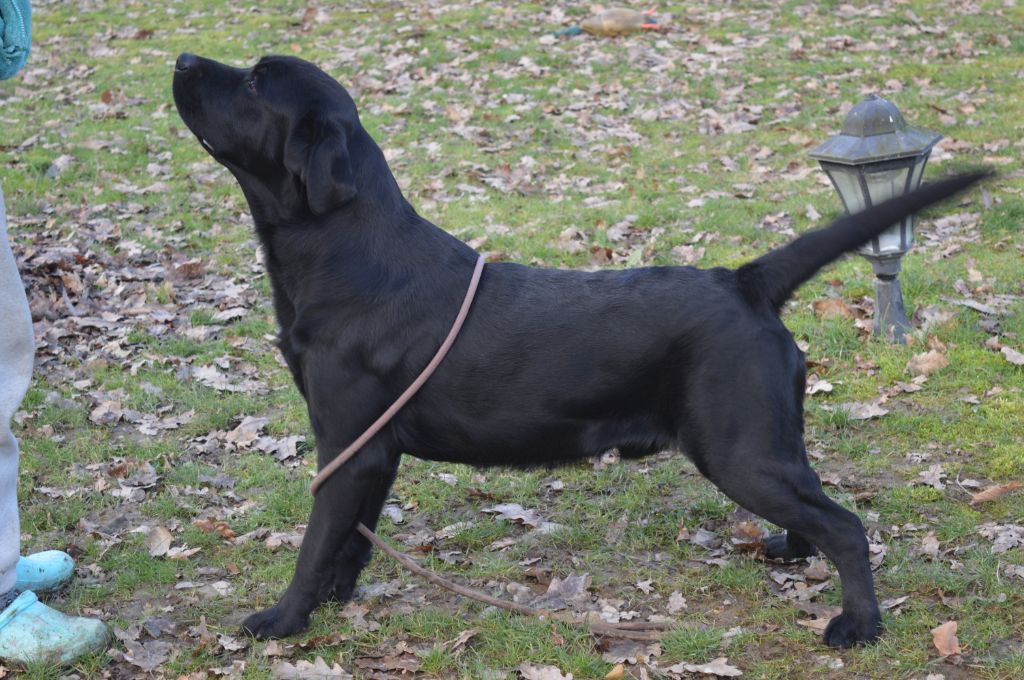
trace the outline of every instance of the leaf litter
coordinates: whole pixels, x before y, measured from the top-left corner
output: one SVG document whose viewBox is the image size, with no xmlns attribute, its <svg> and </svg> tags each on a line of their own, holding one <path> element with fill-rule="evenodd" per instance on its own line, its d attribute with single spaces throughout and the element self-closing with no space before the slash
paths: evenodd
<svg viewBox="0 0 1024 680">
<path fill-rule="evenodd" d="M 300 526 L 255 527 L 254 504 L 217 472 L 193 485 L 167 482 L 168 468 L 192 457 L 215 465 L 224 453 L 270 455 L 301 473 L 302 434 L 270 435 L 240 413 L 225 429 L 196 434 L 206 415 L 155 392 L 143 399 L 102 376 L 115 370 L 131 376 L 158 369 L 223 399 L 269 395 L 276 385 L 246 354 L 272 352 L 269 339 L 248 337 L 246 347 L 230 345 L 235 325 L 265 316 L 259 269 L 252 257 L 228 269 L 186 239 L 170 189 L 185 174 L 195 182 L 188 209 L 218 244 L 251 227 L 237 198 L 223 198 L 212 190 L 227 185 L 226 173 L 208 160 L 187 164 L 179 159 L 184 134 L 148 122 L 174 116 L 167 106 L 121 88 L 92 84 L 105 69 L 123 70 L 130 42 L 146 43 L 144 59 L 162 63 L 174 56 L 163 40 L 171 29 L 112 27 L 87 47 L 57 34 L 38 48 L 41 56 L 5 96 L 4 115 L 18 117 L 17 99 L 49 98 L 72 104 L 106 127 L 82 141 L 48 124 L 12 142 L 16 172 L 42 160 L 38 173 L 57 188 L 32 193 L 38 204 L 13 214 L 15 245 L 36 323 L 39 374 L 62 391 L 52 403 L 75 409 L 113 441 L 174 440 L 183 429 L 182 457 L 139 461 L 122 445 L 54 482 L 64 469 L 32 486 L 47 498 L 106 494 L 121 518 L 91 512 L 77 522 L 72 542 L 96 541 L 102 551 L 136 539 L 159 560 L 190 550 L 177 539 L 184 527 L 141 516 L 145 501 L 164 497 L 189 510 L 187 525 L 230 547 L 257 541 L 269 550 L 293 551 L 301 542 Z M 398 128 L 414 115 L 428 121 L 435 116 L 450 123 L 451 135 L 481 151 L 470 164 L 445 169 L 445 138 L 402 149 L 388 144 L 401 182 L 413 154 L 428 154 L 445 173 L 409 187 L 411 197 L 428 212 L 453 201 L 485 203 L 500 195 L 532 196 L 609 212 L 604 226 L 582 219 L 556 249 L 590 259 L 593 266 L 651 263 L 659 255 L 683 263 L 709 264 L 724 236 L 681 225 L 679 229 L 644 226 L 644 217 L 614 213 L 629 202 L 630 149 L 651 143 L 644 124 L 668 120 L 676 130 L 657 142 L 670 149 L 686 136 L 701 135 L 725 146 L 712 162 L 747 176 L 718 190 L 703 190 L 681 175 L 676 184 L 695 210 L 714 201 L 767 196 L 773 185 L 810 178 L 813 168 L 759 144 L 737 149 L 732 140 L 777 127 L 799 149 L 814 144 L 816 135 L 794 122 L 803 105 L 781 91 L 775 99 L 756 96 L 740 76 L 748 56 L 767 49 L 767 32 L 715 34 L 736 20 L 759 30 L 772 25 L 762 13 L 741 8 L 697 6 L 678 16 L 673 34 L 625 38 L 595 50 L 593 43 L 538 39 L 541 52 L 480 70 L 478 32 L 498 33 L 530 20 L 537 26 L 561 26 L 583 7 L 540 7 L 520 16 L 495 11 L 483 26 L 457 17 L 459 8 L 409 8 L 395 17 L 396 29 L 443 20 L 449 58 L 426 70 L 417 67 L 416 49 L 426 49 L 415 33 L 337 32 L 331 7 L 299 7 L 287 39 L 307 51 L 319 45 L 330 70 L 350 72 L 340 64 L 360 64 L 351 75 L 368 114 Z M 945 261 L 984 241 L 977 207 L 918 224 L 920 255 Z M 560 77 L 574 69 L 595 74 L 616 62 L 644 76 L 642 90 L 602 78 L 561 93 L 512 92 L 498 79 Z M 1019 298 L 993 290 L 985 277 L 969 273 L 945 301 L 961 315 L 1003 321 Z M 124 158 L 137 143 L 130 126 L 146 126 L 145 159 L 135 174 L 103 168 L 94 180 L 116 191 L 114 199 L 63 191 L 92 163 L 91 153 Z M 760 541 L 754 530 L 692 525 L 684 541 L 711 564 Z M 789 40 L 786 49 L 795 61 L 864 52 L 895 59 L 877 47 L 885 35 L 864 39 L 833 35 L 819 46 L 807 35 Z M 571 141 L 576 149 L 572 163 L 542 153 L 506 155 L 536 134 L 530 115 L 542 109 L 555 134 Z M 163 606 L 186 612 L 192 597 L 230 592 L 231 574 L 183 574 Z M 162 642 L 182 647 L 172 630 L 155 625 L 158 640 L 124 642 L 126 664 L 145 673 L 161 671 Z M 750 225 L 769 238 L 793 233 L 818 214 L 811 204 L 754 220 Z M 551 596 L 593 610 L 616 599 L 601 588 L 564 586 L 584 571 L 566 569 Z M 230 353 L 197 360 L 139 342 L 140 338 L 227 344 Z M 432 552 L 472 523 L 465 520 L 434 531 L 408 510 L 404 527 Z M 1002 519 L 979 524 L 979 533 L 999 555 L 1021 546 L 1020 528 Z M 933 154 L 936 163 L 978 155 L 1004 158 L 1014 150 L 996 145 L 989 150 L 950 136 Z M 210 674 L 238 678 L 246 669 L 231 639 L 206 633 L 219 658 Z M 622 586 L 653 609 L 661 582 L 629 574 Z M 517 509 L 498 515 L 535 533 L 547 525 L 546 510 Z M 796 566 L 798 578 L 783 578 L 787 593 L 819 584 L 823 562 Z M 843 80 L 816 73 L 793 86 L 838 98 Z M 71 433 L 45 430 L 41 408 L 28 407 L 18 420 L 27 431 L 58 438 Z M 950 51 L 940 43 L 917 44 L 932 58 L 976 58 L 981 44 Z M 1013 338 L 993 333 L 1008 371 L 1022 363 Z M 852 404 L 851 418 L 880 418 L 892 405 L 881 401 Z M 493 127 L 483 119 L 497 97 L 518 118 Z M 821 372 L 811 393 L 823 401 L 846 388 Z M 930 469 L 920 481 L 939 490 L 954 491 L 953 466 L 945 476 Z M 480 245 L 505 257 L 510 234 L 495 228 Z M 867 318 L 867 301 L 847 300 L 839 317 L 857 323 Z M 696 97 L 685 90 L 689 76 L 714 80 L 714 94 Z M 197 17 L 188 17 L 173 31 L 190 37 L 205 30 Z M 574 163 L 599 163 L 610 176 L 595 181 Z M 217 22 L 236 21 L 242 11 L 213 7 L 209 14 Z M 680 612 L 688 600 L 675 590 L 659 606 Z M 388 581 L 378 583 L 381 602 L 406 594 Z M 837 12 L 847 18 L 866 16 L 873 8 L 842 5 Z M 85 563 L 82 578 L 109 579 L 97 563 Z M 325 677 L 348 677 L 348 671 L 320 660 Z M 872 561 L 877 569 L 885 553 L 881 539 L 872 539 Z M 496 47 L 511 50 L 521 36 L 496 36 Z M 912 21 L 898 28 L 909 38 L 925 25 Z M 913 395 L 924 384 L 909 380 L 899 395 Z M 451 100 L 439 94 L 451 86 L 467 96 Z M 924 317 L 940 329 L 948 312 Z M 299 660 L 292 665 L 308 673 L 318 664 Z M 942 116 L 967 117 L 951 105 Z M 143 9 L 137 23 L 158 20 Z M 704 598 L 686 591 L 691 608 Z M 920 539 L 922 551 L 931 556 L 933 544 Z M 85 67 L 78 50 L 98 63 Z M 685 243 L 666 241 L 677 231 Z M 512 549 L 511 536 L 496 551 Z M 631 612 L 625 601 L 612 612 Z M 250 239 L 237 250 L 255 250 Z"/>
</svg>

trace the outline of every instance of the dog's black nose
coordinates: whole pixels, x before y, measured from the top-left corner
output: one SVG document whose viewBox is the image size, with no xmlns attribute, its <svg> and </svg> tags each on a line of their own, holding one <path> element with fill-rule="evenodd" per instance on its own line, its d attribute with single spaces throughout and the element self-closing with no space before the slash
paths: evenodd
<svg viewBox="0 0 1024 680">
<path fill-rule="evenodd" d="M 175 70 L 178 72 L 185 72 L 196 69 L 199 63 L 199 57 L 189 53 L 182 53 L 176 61 Z"/>
</svg>

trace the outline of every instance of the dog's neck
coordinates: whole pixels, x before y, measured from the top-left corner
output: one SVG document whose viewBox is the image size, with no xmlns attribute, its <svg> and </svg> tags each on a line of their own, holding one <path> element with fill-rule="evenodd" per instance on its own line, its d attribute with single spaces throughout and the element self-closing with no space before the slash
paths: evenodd
<svg viewBox="0 0 1024 680">
<path fill-rule="evenodd" d="M 453 295 L 451 304 L 456 306 L 472 271 L 477 255 L 470 247 L 420 216 L 405 198 L 379 147 L 361 127 L 349 138 L 349 150 L 359 162 L 353 163 L 357 192 L 355 198 L 326 215 L 313 215 L 309 210 L 293 210 L 295 205 L 305 205 L 304 187 L 292 176 L 284 175 L 268 181 L 228 166 L 238 179 L 250 207 L 276 297 L 329 300 L 362 308 L 378 305 L 382 289 L 392 292 L 387 299 L 411 301 L 426 299 L 446 302 Z M 395 294 L 405 288 L 406 294 Z"/>
<path fill-rule="evenodd" d="M 246 195 L 255 224 L 255 230 L 265 254 L 265 264 L 275 287 L 290 299 L 299 288 L 315 287 L 324 298 L 366 304 L 379 296 L 381 290 L 409 286 L 411 296 L 446 297 L 460 294 L 473 268 L 477 255 L 469 246 L 419 215 L 399 192 L 397 182 L 390 186 L 379 178 L 378 185 L 362 185 L 358 197 L 349 204 L 327 215 L 318 216 L 308 215 L 298 220 L 274 213 L 275 201 L 264 200 L 260 191 L 275 192 L 262 184 L 259 191 L 246 190 Z M 391 190 L 395 192 L 385 197 L 374 197 L 374 193 Z M 372 281 L 367 280 L 368 272 L 372 272 Z"/>
</svg>

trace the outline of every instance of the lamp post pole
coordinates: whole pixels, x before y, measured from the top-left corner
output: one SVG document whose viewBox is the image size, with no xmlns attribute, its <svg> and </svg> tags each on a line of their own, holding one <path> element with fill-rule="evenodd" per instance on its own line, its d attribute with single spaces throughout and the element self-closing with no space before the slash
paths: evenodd
<svg viewBox="0 0 1024 680">
<path fill-rule="evenodd" d="M 893 341 L 905 344 L 905 336 L 913 331 L 913 326 L 907 317 L 898 274 L 901 269 L 901 256 L 869 258 L 875 275 L 875 311 L 872 329 L 874 335 L 889 338 Z"/>
</svg>

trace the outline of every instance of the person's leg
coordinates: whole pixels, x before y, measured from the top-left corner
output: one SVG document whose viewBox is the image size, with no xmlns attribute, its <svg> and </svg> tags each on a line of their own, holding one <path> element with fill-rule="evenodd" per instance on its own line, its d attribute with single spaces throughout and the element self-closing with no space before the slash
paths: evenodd
<svg viewBox="0 0 1024 680">
<path fill-rule="evenodd" d="M 37 662 L 66 664 L 85 654 L 102 650 L 108 637 L 107 627 L 100 620 L 68 616 L 39 602 L 34 591 L 23 586 L 51 583 L 43 577 L 54 572 L 58 566 L 66 569 L 71 559 L 58 551 L 40 553 L 33 559 L 19 561 L 20 533 L 16 492 L 19 445 L 10 428 L 10 423 L 30 383 L 34 352 L 34 340 L 30 314 L 23 286 L 8 242 L 5 206 L 0 192 L 0 659 L 23 664 Z"/>
<path fill-rule="evenodd" d="M 0 317 L 3 321 L 0 325 L 0 596 L 14 589 L 20 546 L 20 530 L 17 501 L 18 443 L 10 429 L 10 423 L 30 383 L 34 352 L 34 340 L 29 309 L 24 290 L 8 241 L 6 215 L 2 192 L 0 192 Z"/>
</svg>

